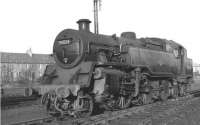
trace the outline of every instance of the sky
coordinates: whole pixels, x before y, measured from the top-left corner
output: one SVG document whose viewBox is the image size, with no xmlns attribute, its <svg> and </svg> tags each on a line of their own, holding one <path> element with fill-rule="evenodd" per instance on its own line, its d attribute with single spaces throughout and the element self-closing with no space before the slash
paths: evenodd
<svg viewBox="0 0 200 125">
<path fill-rule="evenodd" d="M 192 58 L 195 63 L 200 63 L 200 47 L 199 49 L 200 41 L 200 0 L 101 0 L 101 9 L 99 13 L 99 30 L 100 34 L 111 35 L 116 33 L 118 37 L 123 31 L 131 31 L 135 32 L 138 38 L 143 37 L 158 37 L 176 41 L 184 46 L 188 52 L 188 57 Z M 30 47 L 33 53 L 39 53 L 48 54 L 52 53 L 53 43 L 56 36 L 60 31 L 67 28 L 78 29 L 76 21 L 82 18 L 87 18 L 93 21 L 93 0 L 0 0 L 0 17 L 1 15 L 0 24 L 0 52 L 8 52 L 25 53 Z M 91 31 L 94 32 L 93 23 L 91 25 Z"/>
</svg>

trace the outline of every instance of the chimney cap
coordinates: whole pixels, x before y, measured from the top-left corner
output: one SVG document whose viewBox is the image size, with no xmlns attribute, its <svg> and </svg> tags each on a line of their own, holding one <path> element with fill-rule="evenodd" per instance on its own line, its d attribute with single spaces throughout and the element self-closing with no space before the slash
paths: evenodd
<svg viewBox="0 0 200 125">
<path fill-rule="evenodd" d="M 92 22 L 88 19 L 81 19 L 77 21 L 77 23 L 86 22 L 86 23 L 90 23 Z"/>
</svg>

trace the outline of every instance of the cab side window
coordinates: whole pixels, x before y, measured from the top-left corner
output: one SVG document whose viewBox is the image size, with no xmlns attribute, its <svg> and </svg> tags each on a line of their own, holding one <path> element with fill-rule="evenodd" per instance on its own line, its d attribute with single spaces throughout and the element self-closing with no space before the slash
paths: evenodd
<svg viewBox="0 0 200 125">
<path fill-rule="evenodd" d="M 173 49 L 170 44 L 166 44 L 166 51 L 170 53 L 173 53 Z"/>
<path fill-rule="evenodd" d="M 185 54 L 184 49 L 182 47 L 178 47 L 177 49 L 176 47 L 173 51 L 175 57 L 178 58 L 183 57 Z"/>
<path fill-rule="evenodd" d="M 173 49 L 173 53 L 176 58 L 180 57 L 179 56 L 179 52 L 178 49 Z"/>
</svg>

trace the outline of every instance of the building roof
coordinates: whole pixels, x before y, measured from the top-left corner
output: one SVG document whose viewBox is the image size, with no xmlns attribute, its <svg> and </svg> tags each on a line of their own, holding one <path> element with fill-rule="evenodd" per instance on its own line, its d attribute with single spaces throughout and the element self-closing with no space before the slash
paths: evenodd
<svg viewBox="0 0 200 125">
<path fill-rule="evenodd" d="M 54 63 L 54 60 L 52 56 L 49 55 L 51 54 L 32 54 L 32 56 L 31 56 L 26 53 L 14 53 L 0 52 L 0 63 L 10 63 L 25 64 L 47 64 Z"/>
</svg>

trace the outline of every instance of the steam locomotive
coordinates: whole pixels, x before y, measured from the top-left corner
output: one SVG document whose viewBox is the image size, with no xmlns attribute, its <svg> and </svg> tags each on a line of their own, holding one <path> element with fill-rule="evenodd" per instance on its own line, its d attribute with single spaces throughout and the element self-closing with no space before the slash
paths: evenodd
<svg viewBox="0 0 200 125">
<path fill-rule="evenodd" d="M 96 107 L 100 107 L 107 110 L 118 110 L 128 108 L 134 105 L 142 105 L 152 103 L 157 100 L 161 100 L 165 101 L 169 98 L 175 98 L 178 96 L 184 96 L 189 88 L 189 87 L 192 82 L 192 60 L 188 58 L 186 49 L 181 45 L 171 40 L 156 38 L 136 38 L 136 34 L 133 32 L 123 32 L 120 38 L 113 34 L 112 36 L 95 34 L 91 32 L 89 27 L 91 22 L 87 19 L 82 19 L 76 22 L 79 24 L 79 30 L 69 29 L 64 30 L 58 34 L 55 40 L 53 48 L 53 56 L 56 63 L 52 65 L 48 65 L 43 76 L 48 85 L 48 91 L 46 91 L 42 98 L 42 102 L 46 107 L 47 111 L 52 114 L 58 114 L 62 116 L 66 115 L 77 116 L 87 116 L 91 115 Z"/>
</svg>

